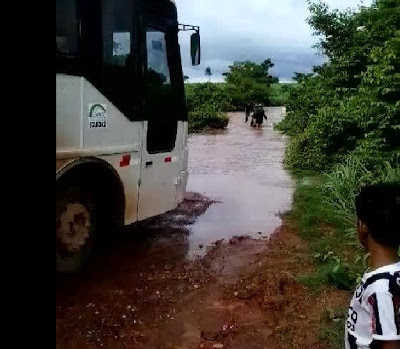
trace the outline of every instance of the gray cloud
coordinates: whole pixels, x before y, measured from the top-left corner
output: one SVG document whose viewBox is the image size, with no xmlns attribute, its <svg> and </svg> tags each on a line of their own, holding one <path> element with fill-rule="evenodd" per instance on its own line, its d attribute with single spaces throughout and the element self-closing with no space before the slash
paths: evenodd
<svg viewBox="0 0 400 349">
<path fill-rule="evenodd" d="M 270 57 L 275 64 L 271 72 L 282 81 L 290 80 L 294 72 L 310 72 L 313 66 L 321 63 L 323 59 L 312 46 L 317 40 L 305 20 L 309 15 L 306 2 L 302 0 L 197 0 L 176 0 L 180 23 L 191 24 L 200 26 L 202 44 L 202 64 L 197 67 L 192 67 L 190 63 L 189 48 L 190 33 L 184 32 L 180 34 L 181 49 L 184 74 L 190 77 L 190 81 L 205 81 L 204 71 L 207 66 L 211 67 L 213 74 L 212 81 L 223 81 L 222 75 L 234 61 L 248 59 L 259 62 Z M 326 0 L 331 7 L 339 8 L 356 7 L 362 0 Z M 372 0 L 365 0 L 364 4 L 369 4 Z"/>
</svg>

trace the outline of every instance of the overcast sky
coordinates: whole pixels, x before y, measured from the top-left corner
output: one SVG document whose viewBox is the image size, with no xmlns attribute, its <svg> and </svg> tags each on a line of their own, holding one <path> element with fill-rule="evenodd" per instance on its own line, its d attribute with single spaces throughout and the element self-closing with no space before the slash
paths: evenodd
<svg viewBox="0 0 400 349">
<path fill-rule="evenodd" d="M 222 75 L 234 61 L 248 59 L 259 62 L 271 57 L 275 65 L 271 71 L 273 75 L 278 76 L 282 82 L 290 81 L 294 72 L 310 72 L 312 66 L 320 63 L 323 59 L 312 46 L 317 40 L 305 20 L 309 15 L 306 0 L 176 0 L 179 22 L 184 24 L 199 25 L 201 35 L 202 61 L 200 66 L 192 67 L 189 52 L 190 32 L 184 32 L 180 34 L 183 70 L 185 75 L 189 76 L 189 82 L 195 82 L 208 80 L 204 74 L 205 67 L 210 66 L 213 74 L 212 81 L 223 81 Z M 363 0 L 325 0 L 333 8 L 340 8 L 357 7 Z M 363 5 L 369 5 L 372 0 L 364 0 Z"/>
</svg>

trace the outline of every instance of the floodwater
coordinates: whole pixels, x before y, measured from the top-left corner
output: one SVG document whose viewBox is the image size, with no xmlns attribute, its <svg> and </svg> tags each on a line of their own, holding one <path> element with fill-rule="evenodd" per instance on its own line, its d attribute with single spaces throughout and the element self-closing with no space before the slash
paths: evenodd
<svg viewBox="0 0 400 349">
<path fill-rule="evenodd" d="M 200 193 L 217 200 L 190 228 L 189 243 L 189 258 L 205 255 L 207 245 L 221 239 L 228 239 L 237 235 L 248 235 L 255 238 L 262 238 L 269 237 L 281 224 L 281 219 L 279 215 L 290 207 L 293 190 L 291 179 L 282 164 L 284 153 L 286 137 L 273 130 L 273 126 L 283 118 L 283 107 L 265 108 L 268 119 L 261 129 L 250 128 L 249 122 L 245 123 L 244 113 L 239 112 L 229 113 L 230 121 L 226 130 L 192 135 L 189 139 L 189 174 L 188 191 Z"/>
<path fill-rule="evenodd" d="M 252 129 L 244 121 L 244 113 L 231 113 L 229 127 L 224 131 L 190 136 L 190 176 L 185 200 L 177 209 L 124 229 L 112 239 L 94 257 L 82 274 L 58 276 L 56 292 L 56 345 L 58 349 L 128 348 L 156 349 L 177 348 L 214 348 L 222 346 L 216 340 L 224 342 L 223 348 L 275 348 L 271 325 L 265 319 L 281 318 L 281 309 L 279 315 L 268 309 L 268 318 L 259 306 L 258 301 L 252 300 L 251 282 L 241 283 L 242 279 L 248 277 L 260 263 L 266 268 L 260 258 L 271 253 L 267 242 L 260 239 L 270 236 L 281 223 L 279 214 L 290 207 L 292 193 L 291 180 L 281 166 L 286 138 L 273 131 L 273 124 L 282 118 L 282 108 L 267 108 L 268 122 L 260 129 Z M 207 248 L 221 238 L 230 243 Z M 232 238 L 237 235 L 249 235 L 258 239 Z M 195 258 L 208 252 L 202 260 Z M 276 289 L 276 278 L 271 281 Z"/>
</svg>

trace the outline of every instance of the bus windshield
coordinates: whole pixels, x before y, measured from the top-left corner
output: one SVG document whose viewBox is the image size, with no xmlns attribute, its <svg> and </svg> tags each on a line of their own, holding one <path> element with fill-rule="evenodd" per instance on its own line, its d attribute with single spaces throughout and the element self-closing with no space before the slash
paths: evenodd
<svg viewBox="0 0 400 349">
<path fill-rule="evenodd" d="M 168 85 L 171 83 L 170 78 L 170 72 L 168 64 L 167 50 L 165 38 L 165 34 L 159 30 L 147 27 L 146 33 L 147 61 L 148 79 L 150 84 Z"/>
</svg>

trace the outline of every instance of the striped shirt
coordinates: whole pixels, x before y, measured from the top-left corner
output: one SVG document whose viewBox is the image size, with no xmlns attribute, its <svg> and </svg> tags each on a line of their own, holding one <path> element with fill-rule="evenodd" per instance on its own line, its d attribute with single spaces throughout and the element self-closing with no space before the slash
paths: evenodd
<svg viewBox="0 0 400 349">
<path fill-rule="evenodd" d="M 384 266 L 364 275 L 360 283 L 357 287 L 349 307 L 348 316 L 345 328 L 345 349 L 373 349 L 375 341 L 391 341 L 400 340 L 400 262 Z"/>
</svg>

